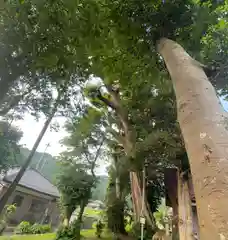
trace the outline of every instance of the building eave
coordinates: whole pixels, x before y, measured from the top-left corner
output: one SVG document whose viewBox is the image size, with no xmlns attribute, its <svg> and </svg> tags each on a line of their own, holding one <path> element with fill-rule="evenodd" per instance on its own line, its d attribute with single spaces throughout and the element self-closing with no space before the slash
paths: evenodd
<svg viewBox="0 0 228 240">
<path fill-rule="evenodd" d="M 17 186 L 27 189 L 31 191 L 33 191 L 39 194 L 41 194 L 51 197 L 59 199 L 60 198 L 59 194 L 58 196 L 50 193 L 42 192 L 38 190 L 36 190 L 32 188 L 30 188 L 26 186 L 19 184 Z M 4 179 L 1 184 L 3 184 L 3 186 L 7 187 L 8 189 L 8 185 L 12 183 L 12 182 L 5 179 Z M 7 184 L 4 184 L 5 182 Z"/>
</svg>

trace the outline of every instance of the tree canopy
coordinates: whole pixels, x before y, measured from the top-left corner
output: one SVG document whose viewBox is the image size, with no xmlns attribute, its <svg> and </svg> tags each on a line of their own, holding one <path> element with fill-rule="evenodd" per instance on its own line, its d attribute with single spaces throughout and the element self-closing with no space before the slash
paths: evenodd
<svg viewBox="0 0 228 240">
<path fill-rule="evenodd" d="M 167 61 L 160 50 L 164 44 L 164 39 L 169 38 L 170 52 L 180 47 L 172 41 L 180 43 L 194 58 L 189 63 L 203 69 L 220 95 L 227 94 L 227 25 L 227 1 L 191 0 L 149 1 L 121 0 L 43 1 L 27 0 L 25 1 L 4 1 L 1 6 L 4 13 L 0 17 L 0 50 L 1 54 L 0 67 L 0 114 L 5 115 L 11 110 L 36 114 L 40 112 L 49 115 L 55 101 L 56 91 L 60 94 L 58 100 L 59 113 L 67 118 L 66 129 L 70 135 L 62 141 L 68 148 L 61 158 L 62 172 L 58 178 L 58 184 L 65 206 L 73 206 L 65 215 L 69 215 L 79 202 L 80 197 L 89 198 L 96 177 L 94 172 L 98 158 L 115 159 L 114 154 L 118 155 L 118 161 L 110 165 L 110 179 L 118 181 L 124 176 L 117 171 L 117 166 L 126 173 L 135 173 L 140 187 L 142 182 L 141 171 L 146 163 L 148 190 L 154 197 L 150 207 L 153 212 L 160 197 L 156 189 L 162 192 L 163 170 L 167 167 L 178 167 L 183 171 L 189 168 L 186 147 L 176 115 L 183 111 L 190 103 L 180 98 L 181 94 L 177 95 L 177 86 L 170 79 L 173 75 L 172 69 L 167 67 Z M 108 193 L 118 199 L 118 190 L 128 189 L 129 180 L 124 178 L 123 186 L 115 183 L 116 190 Z M 182 58 L 187 61 L 187 54 L 183 53 Z M 190 95 L 195 98 L 203 92 Z M 191 77 L 190 70 L 185 72 Z M 214 151 L 208 149 L 209 155 Z M 194 90 L 189 87 L 188 93 Z"/>
<path fill-rule="evenodd" d="M 7 171 L 10 168 L 17 165 L 17 159 L 20 154 L 20 147 L 19 142 L 22 136 L 22 132 L 14 126 L 9 123 L 10 122 L 4 121 L 0 121 L 0 153 L 1 157 L 0 168 L 0 172 L 3 173 Z"/>
</svg>

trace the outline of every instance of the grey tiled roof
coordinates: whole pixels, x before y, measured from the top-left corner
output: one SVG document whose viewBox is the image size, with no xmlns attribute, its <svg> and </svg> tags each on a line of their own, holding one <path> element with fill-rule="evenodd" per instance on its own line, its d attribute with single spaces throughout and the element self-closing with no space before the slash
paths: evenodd
<svg viewBox="0 0 228 240">
<path fill-rule="evenodd" d="M 30 189 L 38 191 L 42 193 L 58 197 L 60 196 L 60 194 L 57 188 L 48 180 L 35 170 L 31 169 L 27 169 L 19 183 L 20 186 L 26 187 Z M 16 169 L 9 170 L 2 180 L 4 180 L 8 182 L 12 182 L 15 178 L 19 170 L 19 168 L 14 168 Z"/>
</svg>

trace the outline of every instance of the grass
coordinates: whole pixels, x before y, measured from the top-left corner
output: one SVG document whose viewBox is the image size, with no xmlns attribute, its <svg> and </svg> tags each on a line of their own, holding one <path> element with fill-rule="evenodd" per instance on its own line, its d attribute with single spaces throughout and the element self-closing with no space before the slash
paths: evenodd
<svg viewBox="0 0 228 240">
<path fill-rule="evenodd" d="M 103 211 L 101 210 L 94 209 L 92 208 L 86 207 L 84 212 L 84 216 L 87 216 L 97 218 L 100 216 L 101 216 L 101 215 Z M 78 213 L 78 208 L 77 211 Z"/>
<path fill-rule="evenodd" d="M 97 217 L 95 216 L 101 215 L 103 211 L 102 210 L 98 210 L 90 208 L 86 207 L 88 208 L 85 208 L 85 212 L 83 213 L 86 215 L 93 216 Z"/>
<path fill-rule="evenodd" d="M 8 236 L 4 236 L 0 237 L 0 240 L 53 240 L 55 236 L 55 234 L 44 234 L 42 235 L 22 235 Z"/>
<path fill-rule="evenodd" d="M 54 240 L 55 236 L 55 235 L 53 232 L 52 234 L 34 235 L 22 235 L 8 236 L 4 236 L 0 237 L 0 240 Z M 81 235 L 87 240 L 87 239 L 92 240 L 96 240 L 95 229 L 90 229 L 88 230 L 83 230 L 81 231 Z M 98 217 L 102 214 L 102 210 L 97 210 L 92 208 L 87 207 L 85 210 L 84 215 L 97 218 Z M 105 240 L 110 240 L 111 238 L 110 234 L 106 232 L 104 232 L 102 239 Z"/>
<path fill-rule="evenodd" d="M 55 238 L 55 234 L 53 232 L 52 234 L 34 235 L 22 235 L 8 236 L 4 236 L 0 237 L 0 240 L 53 240 Z M 97 239 L 95 235 L 95 231 L 94 229 L 90 229 L 88 230 L 82 230 L 81 232 L 82 236 L 86 238 L 86 239 L 95 240 Z M 105 240 L 110 240 L 111 238 L 110 234 L 109 234 L 105 232 L 103 235 L 102 239 Z"/>
<path fill-rule="evenodd" d="M 81 233 L 82 236 L 87 239 L 97 239 L 96 235 L 95 234 L 95 229 L 89 229 L 87 230 L 82 230 Z M 111 234 L 106 230 L 105 229 L 102 235 L 102 239 L 108 240 L 112 239 Z"/>
</svg>

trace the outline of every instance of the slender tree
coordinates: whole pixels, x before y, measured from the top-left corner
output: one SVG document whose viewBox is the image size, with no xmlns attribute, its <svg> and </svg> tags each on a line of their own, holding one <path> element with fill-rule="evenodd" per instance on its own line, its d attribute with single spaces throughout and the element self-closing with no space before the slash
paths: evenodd
<svg viewBox="0 0 228 240">
<path fill-rule="evenodd" d="M 103 132 L 98 130 L 96 124 L 92 127 L 94 128 L 89 131 L 83 131 L 83 128 L 78 129 L 74 121 L 75 119 L 75 115 L 68 116 L 68 121 L 65 127 L 69 135 L 63 139 L 63 144 L 67 146 L 68 150 L 62 153 L 61 158 L 62 171 L 57 179 L 58 185 L 62 193 L 62 203 L 64 204 L 66 213 L 65 212 L 66 225 L 70 225 L 69 224 L 70 217 L 78 205 L 80 209 L 77 220 L 81 223 L 84 209 L 87 204 L 92 192 L 92 188 L 94 188 L 97 183 L 98 178 L 96 175 L 95 170 L 104 153 L 104 148 L 105 136 Z M 84 181 L 87 187 L 80 187 L 80 184 L 84 184 Z M 77 109 L 77 108 L 71 109 L 75 114 Z M 80 177 L 82 173 L 82 178 L 80 181 L 79 175 Z M 76 171 L 80 174 L 75 174 Z M 74 183 L 78 182 L 78 184 Z M 78 189 L 82 189 L 79 191 Z"/>
<path fill-rule="evenodd" d="M 0 152 L 1 158 L 0 167 L 0 171 L 1 173 L 5 173 L 10 167 L 17 165 L 17 157 L 20 153 L 20 147 L 19 142 L 23 134 L 22 132 L 9 122 L 7 121 L 0 121 L 0 147 L 1 145 Z"/>
<path fill-rule="evenodd" d="M 91 194 L 91 189 L 95 180 L 92 175 L 90 175 L 86 172 L 89 168 L 85 164 L 81 163 L 73 157 L 67 157 L 62 155 L 60 158 L 61 171 L 58 175 L 56 181 L 58 187 L 61 193 L 61 197 L 60 202 L 63 212 L 64 219 L 62 224 L 67 227 L 69 226 L 69 222 L 72 215 L 75 210 L 80 206 L 80 213 L 78 219 L 81 223 L 81 218 L 84 211 L 84 207 L 85 207 L 88 201 Z"/>
</svg>

